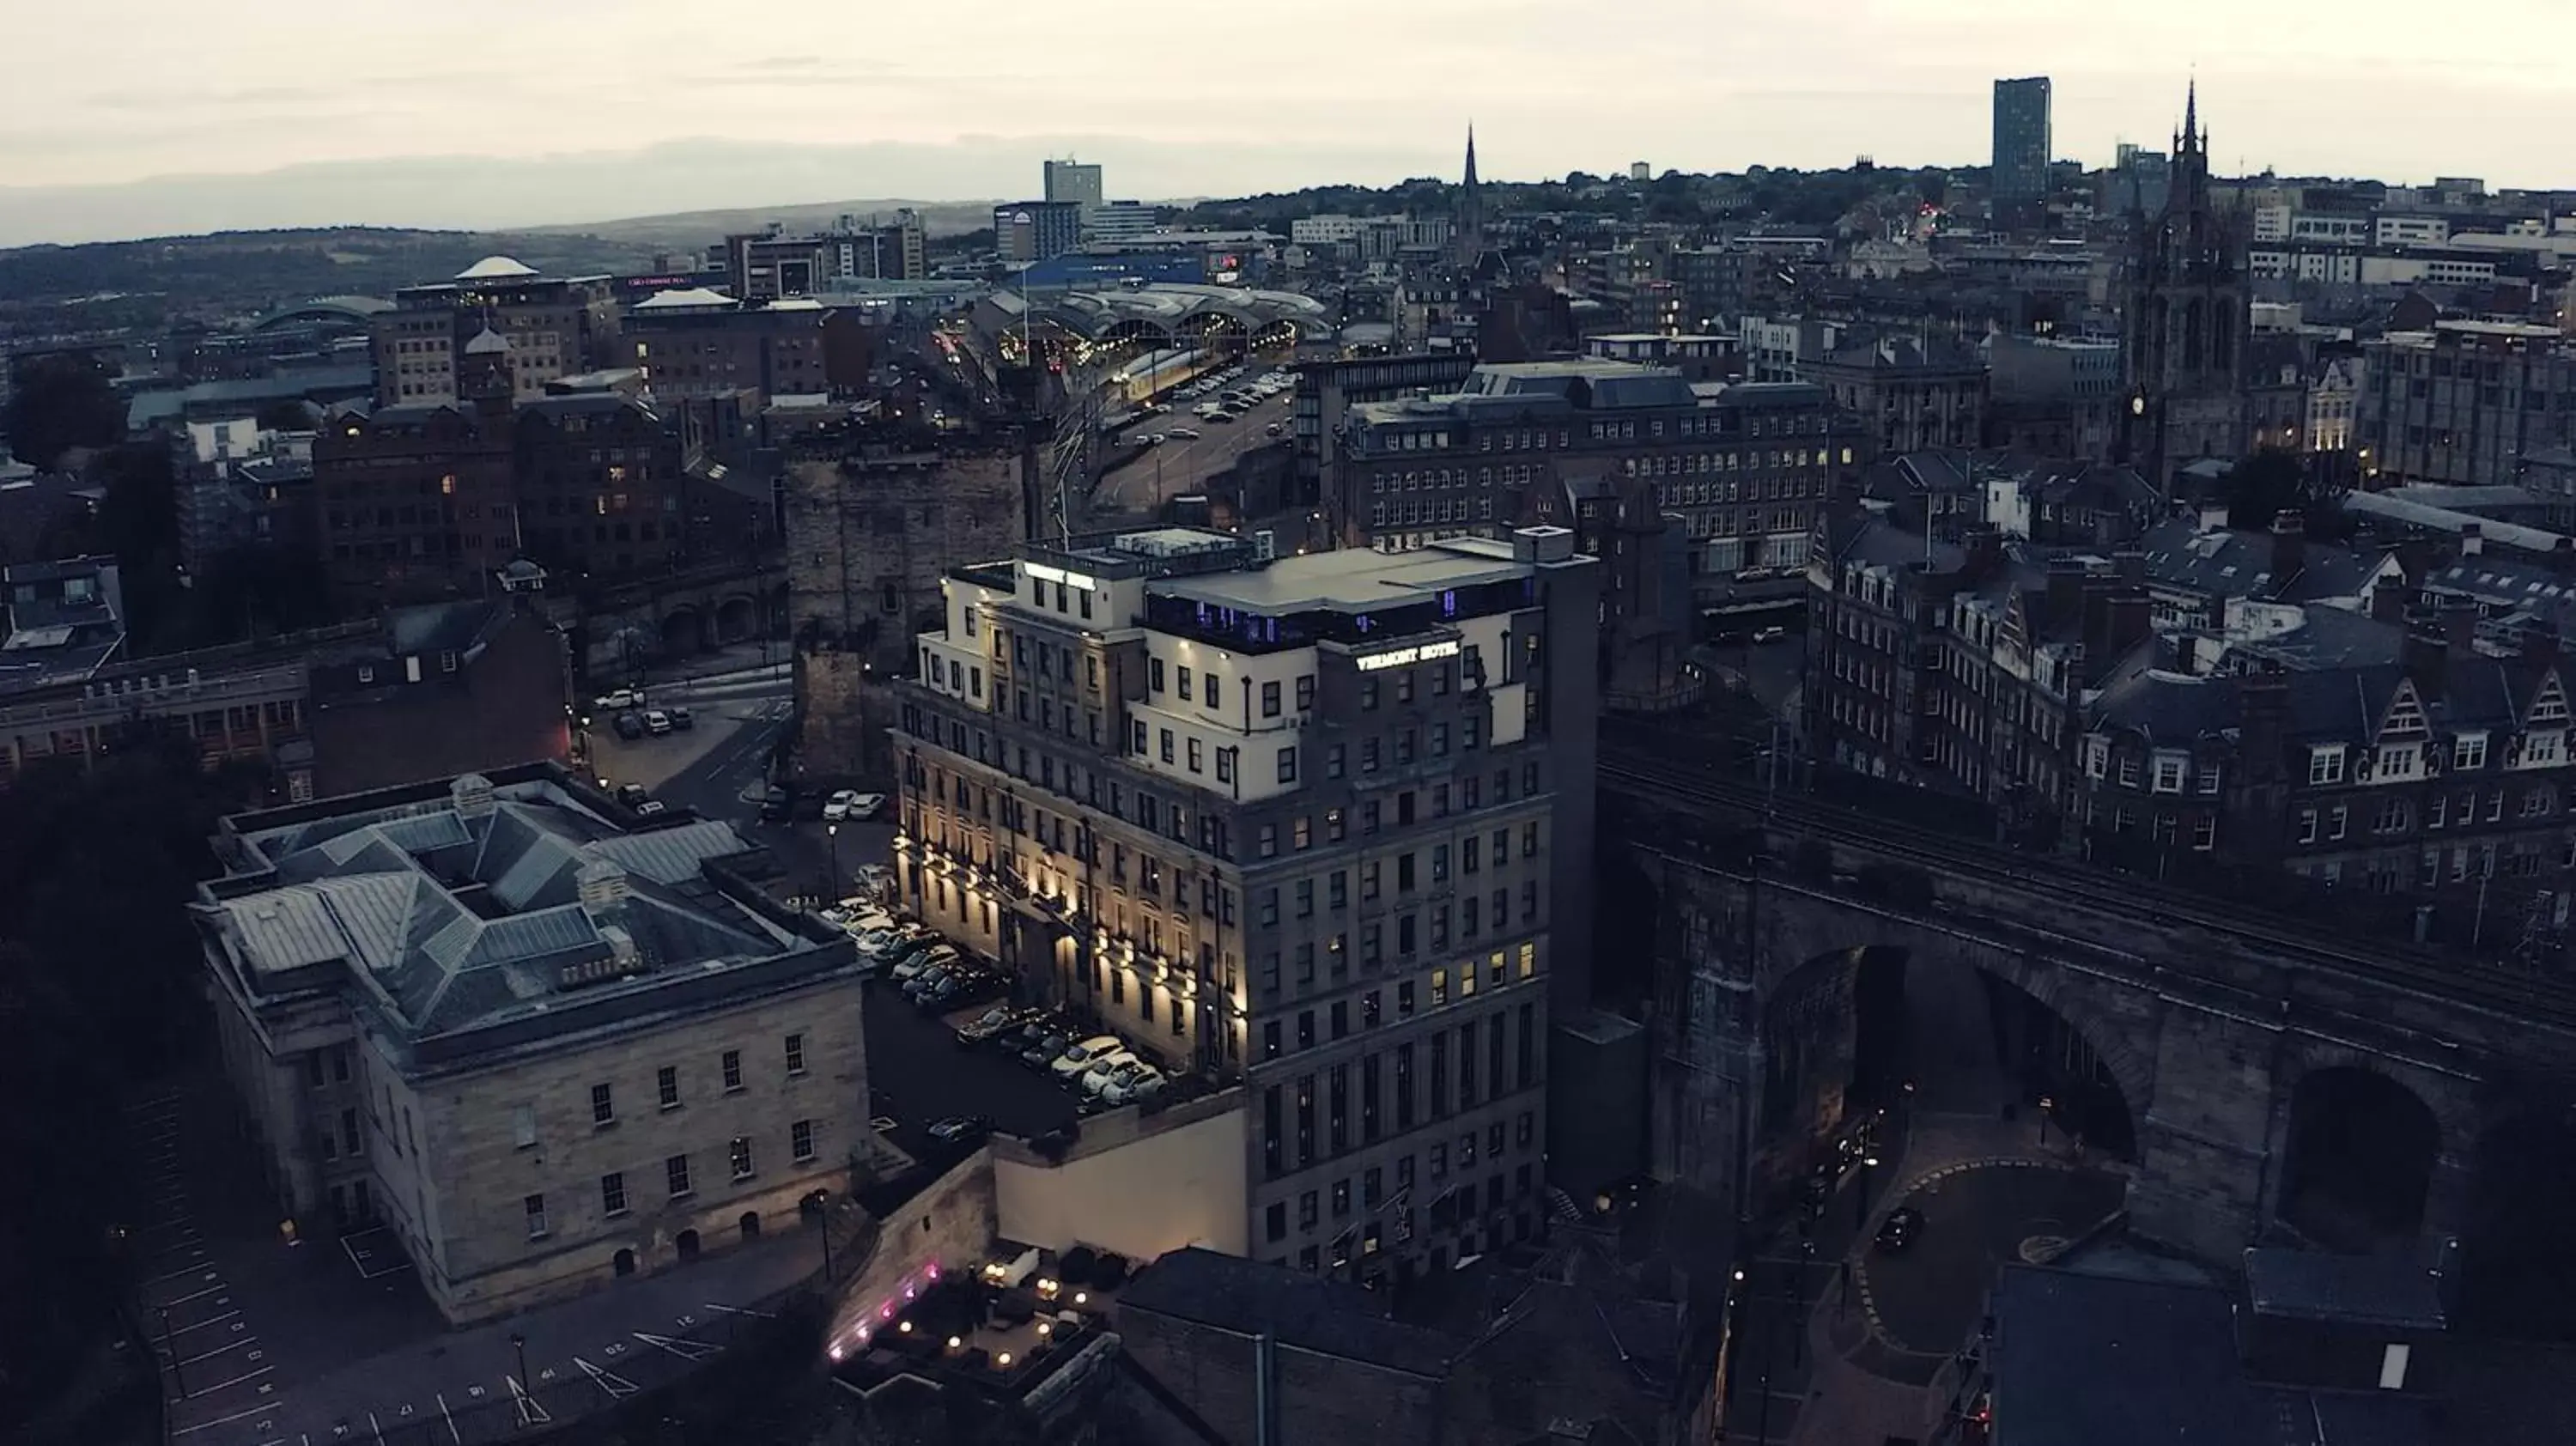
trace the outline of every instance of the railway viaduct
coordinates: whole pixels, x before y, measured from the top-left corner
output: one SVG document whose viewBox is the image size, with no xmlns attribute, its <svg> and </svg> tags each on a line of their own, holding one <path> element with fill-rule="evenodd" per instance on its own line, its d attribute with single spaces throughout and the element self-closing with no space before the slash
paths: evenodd
<svg viewBox="0 0 2576 1446">
<path fill-rule="evenodd" d="M 1601 771 L 1604 868 L 1645 893 L 1626 914 L 1652 917 L 1654 1082 L 1650 1139 L 1656 1173 L 1734 1200 L 1749 1218 L 1778 1203 L 1853 1106 L 1861 978 L 1875 960 L 1953 960 L 2000 984 L 1989 993 L 2033 999 L 2080 1045 L 2078 1066 L 2125 1115 L 2132 1233 L 2213 1261 L 2293 1227 L 2314 1182 L 2350 1172 L 2338 1154 L 2370 1154 L 2384 1177 L 2367 1183 L 2396 1242 L 2456 1239 L 2476 1215 L 2482 1179 L 2533 1136 L 2525 1110 L 2566 1118 L 2567 1076 L 2576 1069 L 2576 1006 L 2538 975 L 2328 937 L 2318 928 L 2049 858 L 2037 858 L 1720 782 L 1667 760 L 1605 749 Z"/>
</svg>

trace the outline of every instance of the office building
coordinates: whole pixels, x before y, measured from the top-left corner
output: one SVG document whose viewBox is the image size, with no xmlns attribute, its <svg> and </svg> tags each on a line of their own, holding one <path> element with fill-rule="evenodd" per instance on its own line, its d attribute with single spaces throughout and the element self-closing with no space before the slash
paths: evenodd
<svg viewBox="0 0 2576 1446">
<path fill-rule="evenodd" d="M 395 293 L 392 310 L 375 313 L 369 322 L 378 406 L 434 406 L 462 401 L 466 344 L 488 332 L 505 342 L 518 400 L 541 396 L 550 381 L 607 365 L 617 327 L 616 286 L 610 278 L 551 278 L 509 257 L 495 256 L 478 261 L 448 282 L 402 288 Z"/>
<path fill-rule="evenodd" d="M 741 302 L 705 287 L 660 292 L 629 309 L 625 327 L 626 362 L 641 372 L 648 392 L 660 404 L 755 392 L 762 402 L 779 395 L 812 395 L 829 392 L 825 331 L 833 312 L 803 296 L 764 302 Z"/>
<path fill-rule="evenodd" d="M 998 253 L 1005 262 L 1024 263 L 1047 260 L 1077 248 L 1087 208 L 1072 202 L 1037 200 L 996 205 L 992 213 Z"/>
<path fill-rule="evenodd" d="M 1544 1061 L 1551 1012 L 1587 1006 L 1598 569 L 1559 528 L 1435 544 L 1395 557 L 1354 549 L 1270 560 L 1259 540 L 1167 527 L 1046 548 L 951 574 L 944 626 L 922 634 L 895 730 L 901 792 L 899 887 L 928 923 L 1016 969 L 1027 989 L 1097 1021 L 1172 1068 L 1245 1085 L 1251 1251 L 1261 1259 L 1375 1279 L 1418 1272 L 1527 1235 L 1539 1216 Z"/>
<path fill-rule="evenodd" d="M 1692 384 L 1671 368 L 1589 358 L 1479 366 L 1458 392 L 1350 407 L 1335 457 L 1333 507 L 1344 545 L 1398 551 L 1449 536 L 1498 536 L 1530 518 L 1535 495 L 1563 495 L 1608 478 L 1643 478 L 1688 540 L 1688 573 L 1693 591 L 1720 592 L 1744 573 L 1794 576 L 1802 566 L 1813 510 L 1827 497 L 1844 439 L 1835 437 L 1828 394 L 1815 384 Z"/>
<path fill-rule="evenodd" d="M 1343 424 L 1351 408 L 1363 403 L 1390 400 L 1416 393 L 1447 394 L 1458 390 L 1475 368 L 1473 353 L 1450 350 L 1399 356 L 1354 357 L 1292 364 L 1297 383 L 1292 401 L 1294 474 L 1298 501 L 1312 508 L 1338 507 L 1338 476 Z"/>
<path fill-rule="evenodd" d="M 861 1031 L 860 969 L 850 940 L 770 902 L 746 874 L 754 850 L 725 823 L 684 819 L 649 829 L 551 764 L 329 799 L 225 819 L 216 846 L 227 873 L 201 888 L 197 906 L 223 1062 L 279 1208 L 312 1230 L 380 1222 L 399 1243 L 431 1300 L 452 1324 L 490 1319 L 694 1258 L 814 1216 L 817 1191 L 841 1192 L 870 1117 Z"/>
<path fill-rule="evenodd" d="M 567 580 L 615 577 L 670 568 L 684 557 L 683 497 L 685 484 L 680 439 L 656 407 L 636 397 L 602 391 L 545 397 L 520 408 L 513 427 L 512 511 L 515 552 L 563 574 Z"/>
<path fill-rule="evenodd" d="M 1050 158 L 1043 163 L 1042 199 L 1047 202 L 1070 204 L 1088 211 L 1099 207 L 1104 203 L 1103 168 L 1097 163 L 1080 163 L 1070 158 L 1059 160 Z"/>
<path fill-rule="evenodd" d="M 314 486 L 322 513 L 319 540 L 326 577 L 334 594 L 353 605 L 406 601 L 479 590 L 481 580 L 512 559 L 518 544 L 511 472 L 511 405 L 516 388 L 512 350 L 500 334 L 487 329 L 465 343 L 455 364 L 444 363 L 446 399 L 383 405 L 368 413 L 346 408 L 325 419 L 313 447 Z"/>
<path fill-rule="evenodd" d="M 2504 321 L 2439 320 L 2426 330 L 2392 331 L 2364 342 L 2351 436 L 2368 486 L 2375 488 L 2422 482 L 2464 485 L 2516 483 L 2525 460 L 2576 440 L 2576 345 L 2552 327 Z"/>
<path fill-rule="evenodd" d="M 2026 208 L 2045 199 L 2049 192 L 2049 167 L 2052 156 L 2051 81 L 2046 77 L 1995 80 L 1993 88 L 1991 191 L 1999 213 L 2008 208 Z"/>
</svg>

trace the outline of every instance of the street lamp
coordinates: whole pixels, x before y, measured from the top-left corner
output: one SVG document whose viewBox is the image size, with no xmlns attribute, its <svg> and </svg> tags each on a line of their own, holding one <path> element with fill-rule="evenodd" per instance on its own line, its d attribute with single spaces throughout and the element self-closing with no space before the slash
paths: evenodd
<svg viewBox="0 0 2576 1446">
<path fill-rule="evenodd" d="M 2038 1143 L 2041 1148 L 2045 1148 L 2047 1141 L 2047 1132 L 2050 1115 L 2054 1105 L 2053 1096 L 2043 1095 L 2038 1099 Z"/>
<path fill-rule="evenodd" d="M 517 1368 L 516 1380 L 523 1394 L 528 1391 L 528 1378 L 525 1362 L 524 1348 L 526 1344 L 524 1334 L 514 1330 L 508 1338 L 514 1352 Z"/>
<path fill-rule="evenodd" d="M 1855 1232 L 1865 1227 L 1868 1210 L 1871 1172 L 1880 1162 L 1875 1154 L 1863 1155 L 1861 1163 L 1862 1167 L 1857 1184 L 1855 1202 Z"/>
<path fill-rule="evenodd" d="M 837 900 L 837 891 L 840 885 L 840 873 L 837 850 L 838 823 L 827 823 L 826 828 L 828 846 L 830 850 L 831 872 L 831 888 L 835 891 L 834 896 Z"/>
<path fill-rule="evenodd" d="M 833 1280 L 832 1252 L 829 1231 L 828 1210 L 829 1190 L 818 1188 L 807 1197 L 815 1206 L 815 1216 L 821 1241 L 824 1275 L 827 1285 Z"/>
</svg>

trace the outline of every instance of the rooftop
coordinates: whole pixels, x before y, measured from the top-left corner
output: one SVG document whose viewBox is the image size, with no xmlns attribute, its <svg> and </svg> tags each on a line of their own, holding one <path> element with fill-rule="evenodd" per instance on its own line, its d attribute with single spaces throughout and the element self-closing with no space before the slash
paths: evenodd
<svg viewBox="0 0 2576 1446">
<path fill-rule="evenodd" d="M 1150 592 L 1263 615 L 1313 611 L 1357 613 L 1428 600 L 1441 591 L 1520 576 L 1528 566 L 1515 560 L 1510 543 L 1476 539 L 1453 539 L 1403 553 L 1381 553 L 1365 549 L 1343 549 L 1278 560 L 1267 567 L 1160 580 L 1150 585 Z"/>
<path fill-rule="evenodd" d="M 2226 1293 L 2213 1287 L 2119 1279 L 2016 1264 L 2005 1266 L 1992 1298 L 1993 1439 L 1999 1446 L 2076 1441 L 2089 1446 L 2259 1446 L 2270 1441 L 2256 1395 L 2243 1381 L 2236 1348 L 2234 1307 Z"/>
<path fill-rule="evenodd" d="M 507 256 L 494 255 L 483 258 L 457 274 L 453 279 L 460 282 L 473 281 L 533 278 L 541 274 L 538 270 Z"/>
<path fill-rule="evenodd" d="M 765 965 L 801 976 L 847 961 L 847 952 L 805 939 L 785 922 L 739 902 L 707 870 L 752 850 L 727 824 L 683 819 L 669 826 L 628 833 L 604 802 L 576 793 L 555 770 L 513 770 L 509 783 L 467 773 L 438 788 L 421 786 L 236 817 L 224 825 L 237 850 L 231 875 L 204 887 L 196 913 L 248 994 L 273 996 L 348 985 L 394 1037 L 412 1043 L 519 1024 L 496 1044 L 525 1043 L 669 1008 L 708 989 L 754 988 Z"/>
<path fill-rule="evenodd" d="M 1357 1286 L 1194 1247 L 1165 1254 L 1129 1281 L 1120 1302 L 1121 1310 L 1139 1310 L 1249 1335 L 1267 1333 L 1284 1346 L 1335 1358 L 1363 1362 L 1423 1377 L 1443 1376 L 1461 1344 L 1440 1332 L 1386 1320 L 1374 1296 Z"/>
</svg>

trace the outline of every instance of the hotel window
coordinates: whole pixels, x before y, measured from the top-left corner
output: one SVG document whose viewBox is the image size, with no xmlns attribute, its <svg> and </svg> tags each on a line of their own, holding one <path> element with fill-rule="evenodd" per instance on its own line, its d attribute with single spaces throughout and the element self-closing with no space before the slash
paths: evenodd
<svg viewBox="0 0 2576 1446">
<path fill-rule="evenodd" d="M 722 1053 L 721 1060 L 721 1076 L 724 1089 L 728 1092 L 737 1091 L 743 1088 L 740 1051 L 729 1050 Z"/>
<path fill-rule="evenodd" d="M 657 1094 L 660 1107 L 665 1110 L 678 1107 L 681 1103 L 676 1067 L 664 1066 L 657 1071 Z"/>
<path fill-rule="evenodd" d="M 802 1075 L 805 1071 L 804 1036 L 800 1033 L 792 1033 L 785 1036 L 783 1043 L 787 1073 L 792 1076 Z"/>
<path fill-rule="evenodd" d="M 791 1124 L 791 1150 L 795 1162 L 806 1163 L 813 1161 L 816 1156 L 813 1121 L 799 1120 Z"/>
<path fill-rule="evenodd" d="M 606 1126 L 614 1123 L 613 1093 L 611 1084 L 602 1083 L 593 1086 L 591 1093 L 592 1113 L 595 1127 Z"/>
<path fill-rule="evenodd" d="M 747 1137 L 737 1136 L 730 1141 L 729 1154 L 732 1176 L 737 1181 L 750 1178 L 755 1171 L 751 1144 Z"/>
<path fill-rule="evenodd" d="M 610 1172 L 600 1177 L 600 1185 L 603 1214 L 611 1218 L 627 1213 L 628 1205 L 622 1172 Z"/>
<path fill-rule="evenodd" d="M 523 1211 L 528 1239 L 533 1240 L 545 1237 L 549 1232 L 545 1198 L 541 1192 L 523 1196 Z"/>
</svg>

